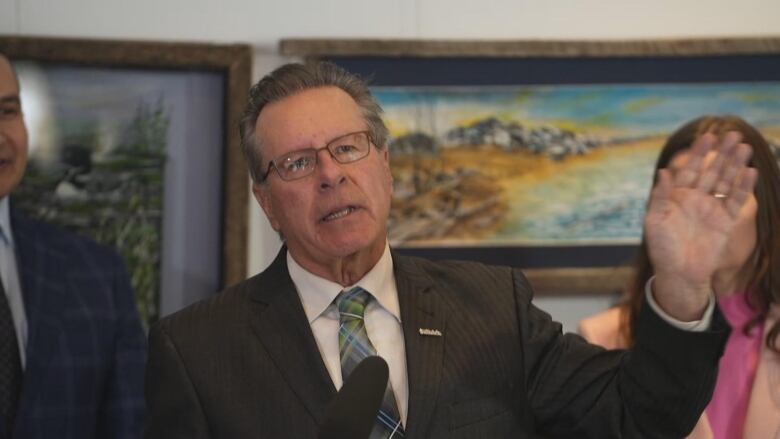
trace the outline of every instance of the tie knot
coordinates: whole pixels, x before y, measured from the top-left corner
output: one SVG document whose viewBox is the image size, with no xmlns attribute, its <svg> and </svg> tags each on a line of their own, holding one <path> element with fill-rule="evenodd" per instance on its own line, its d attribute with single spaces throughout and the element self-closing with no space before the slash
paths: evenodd
<svg viewBox="0 0 780 439">
<path fill-rule="evenodd" d="M 335 302 L 342 318 L 355 318 L 362 319 L 364 315 L 365 309 L 372 296 L 367 291 L 359 287 L 352 288 L 354 289 L 342 291 L 337 297 Z"/>
</svg>

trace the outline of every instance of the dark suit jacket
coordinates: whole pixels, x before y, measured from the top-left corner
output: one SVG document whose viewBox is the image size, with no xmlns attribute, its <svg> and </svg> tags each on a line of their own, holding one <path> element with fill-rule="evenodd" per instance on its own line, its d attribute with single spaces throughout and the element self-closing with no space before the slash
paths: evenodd
<svg viewBox="0 0 780 439">
<path fill-rule="evenodd" d="M 114 251 L 49 225 L 25 217 L 12 209 L 11 220 L 17 250 L 18 266 L 28 325 L 28 341 L 22 391 L 13 437 L 19 439 L 89 439 L 138 438 L 141 434 L 144 412 L 142 389 L 144 364 L 146 359 L 146 342 L 135 305 L 134 298 L 123 262 Z"/>
<path fill-rule="evenodd" d="M 584 342 L 578 335 L 561 335 L 561 326 L 531 304 L 531 288 L 519 270 L 462 262 L 441 263 L 393 254 L 406 349 L 409 389 L 408 438 L 506 438 L 550 437 L 597 438 L 681 437 L 694 426 L 712 391 L 718 358 L 730 330 L 718 312 L 711 332 L 695 333 L 676 330 L 651 313 L 642 314 L 636 348 L 631 351 L 607 351 Z M 161 321 L 150 332 L 150 355 L 147 369 L 146 392 L 149 414 L 145 438 L 314 438 L 335 390 L 322 360 L 287 268 L 284 249 L 265 272 Z M 420 335 L 419 328 L 439 329 L 444 337 Z"/>
</svg>

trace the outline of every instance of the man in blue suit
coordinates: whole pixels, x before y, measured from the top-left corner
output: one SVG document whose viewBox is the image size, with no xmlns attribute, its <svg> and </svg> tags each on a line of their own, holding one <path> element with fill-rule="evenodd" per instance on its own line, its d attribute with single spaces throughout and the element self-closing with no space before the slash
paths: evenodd
<svg viewBox="0 0 780 439">
<path fill-rule="evenodd" d="M 132 290 L 123 261 L 113 250 L 41 222 L 27 218 L 11 206 L 9 195 L 19 183 L 25 171 L 28 146 L 27 131 L 23 120 L 18 79 L 8 59 L 0 53 L 0 437 L 0 438 L 39 439 L 48 438 L 138 438 L 143 420 L 143 369 L 146 358 L 145 337 L 134 302 Z"/>
</svg>

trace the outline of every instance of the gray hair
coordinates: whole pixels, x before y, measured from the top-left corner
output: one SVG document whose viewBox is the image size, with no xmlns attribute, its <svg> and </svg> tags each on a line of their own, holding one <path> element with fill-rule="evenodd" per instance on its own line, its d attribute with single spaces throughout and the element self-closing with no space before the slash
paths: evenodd
<svg viewBox="0 0 780 439">
<path fill-rule="evenodd" d="M 294 63 L 283 65 L 261 79 L 250 89 L 247 105 L 240 121 L 241 146 L 248 165 L 250 174 L 254 182 L 258 182 L 262 175 L 262 146 L 255 129 L 258 117 L 265 106 L 305 90 L 323 87 L 337 87 L 351 96 L 361 110 L 373 143 L 380 149 L 385 147 L 389 136 L 388 130 L 381 117 L 382 109 L 369 90 L 366 82 L 357 76 L 331 63 L 324 62 L 309 64 Z"/>
</svg>

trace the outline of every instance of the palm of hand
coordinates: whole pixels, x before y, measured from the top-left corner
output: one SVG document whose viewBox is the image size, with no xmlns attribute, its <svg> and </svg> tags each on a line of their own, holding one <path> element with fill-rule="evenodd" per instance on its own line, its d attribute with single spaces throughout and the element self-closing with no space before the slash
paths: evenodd
<svg viewBox="0 0 780 439">
<path fill-rule="evenodd" d="M 666 274 L 682 281 L 689 286 L 701 286 L 708 285 L 723 253 L 741 209 L 752 192 L 757 176 L 755 169 L 749 168 L 747 164 L 751 154 L 750 146 L 739 142 L 741 137 L 736 133 L 729 133 L 720 141 L 711 134 L 706 134 L 697 139 L 687 153 L 686 161 L 673 172 L 668 169 L 659 170 L 657 183 L 653 190 L 645 219 L 645 230 L 648 252 L 656 274 Z M 728 194 L 725 198 L 712 196 L 713 192 Z"/>
<path fill-rule="evenodd" d="M 676 187 L 671 190 L 668 198 L 652 201 L 645 219 L 645 230 L 650 258 L 657 270 L 666 267 L 672 267 L 681 272 L 686 274 L 689 281 L 694 284 L 702 284 L 707 283 L 717 267 L 720 256 L 725 249 L 730 231 L 735 223 L 735 219 L 726 208 L 725 203 L 709 194 L 693 188 L 683 187 Z"/>
</svg>

